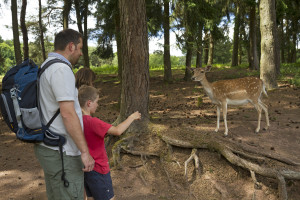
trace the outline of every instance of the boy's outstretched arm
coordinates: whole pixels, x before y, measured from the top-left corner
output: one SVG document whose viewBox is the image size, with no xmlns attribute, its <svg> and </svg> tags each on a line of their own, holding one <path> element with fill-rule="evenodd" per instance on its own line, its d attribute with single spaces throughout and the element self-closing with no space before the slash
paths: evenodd
<svg viewBox="0 0 300 200">
<path fill-rule="evenodd" d="M 118 136 L 122 134 L 131 124 L 134 120 L 138 120 L 141 119 L 141 112 L 140 114 L 137 110 L 136 112 L 132 114 L 124 121 L 115 127 L 116 126 L 112 126 L 107 132 L 109 134 Z"/>
</svg>

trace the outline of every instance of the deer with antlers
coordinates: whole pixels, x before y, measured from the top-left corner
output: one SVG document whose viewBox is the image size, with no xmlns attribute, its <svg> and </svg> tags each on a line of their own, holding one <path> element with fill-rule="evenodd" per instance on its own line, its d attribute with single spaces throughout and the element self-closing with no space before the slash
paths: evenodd
<svg viewBox="0 0 300 200">
<path fill-rule="evenodd" d="M 270 126 L 269 122 L 268 111 L 267 105 L 262 102 L 261 97 L 263 92 L 267 96 L 266 90 L 262 80 L 258 78 L 254 77 L 248 77 L 229 80 L 225 80 L 217 81 L 212 83 L 208 82 L 206 76 L 206 72 L 210 71 L 211 67 L 210 65 L 205 68 L 192 68 L 188 67 L 189 70 L 193 72 L 192 80 L 199 81 L 202 85 L 206 93 L 209 97 L 213 104 L 217 104 L 217 126 L 215 130 L 217 133 L 219 129 L 220 114 L 220 110 L 222 109 L 224 122 L 225 126 L 225 136 L 229 135 L 228 134 L 227 119 L 227 105 L 243 105 L 249 103 L 253 104 L 258 113 L 258 124 L 255 132 L 258 133 L 260 129 L 261 113 L 264 109 L 267 124 L 265 128 L 266 130 Z"/>
</svg>

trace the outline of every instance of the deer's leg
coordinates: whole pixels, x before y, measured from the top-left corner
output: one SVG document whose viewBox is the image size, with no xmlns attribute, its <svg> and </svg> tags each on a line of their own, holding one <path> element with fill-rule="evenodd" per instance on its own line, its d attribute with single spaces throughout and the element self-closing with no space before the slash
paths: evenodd
<svg viewBox="0 0 300 200">
<path fill-rule="evenodd" d="M 217 106 L 217 126 L 215 130 L 215 132 L 218 132 L 219 128 L 220 120 L 220 108 L 221 107 Z"/>
<path fill-rule="evenodd" d="M 227 136 L 228 134 L 227 119 L 227 103 L 226 102 L 222 102 L 222 107 L 223 117 L 224 121 L 225 129 L 224 135 Z"/>
<path fill-rule="evenodd" d="M 260 106 L 261 106 L 264 111 L 266 119 L 266 122 L 267 124 L 265 128 L 267 130 L 270 125 L 269 123 L 268 110 L 266 103 L 265 105 L 259 98 L 258 102 Z"/>
<path fill-rule="evenodd" d="M 253 104 L 256 109 L 258 113 L 258 124 L 256 129 L 255 132 L 258 133 L 260 129 L 261 115 L 262 108 L 258 102 L 253 102 Z"/>
</svg>

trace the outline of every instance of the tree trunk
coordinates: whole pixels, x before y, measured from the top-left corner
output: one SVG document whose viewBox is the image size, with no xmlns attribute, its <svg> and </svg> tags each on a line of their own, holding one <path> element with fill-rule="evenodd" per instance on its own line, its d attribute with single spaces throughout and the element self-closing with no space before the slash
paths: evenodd
<svg viewBox="0 0 300 200">
<path fill-rule="evenodd" d="M 148 128 L 149 116 L 149 54 L 148 37 L 146 15 L 146 9 L 145 0 L 119 0 L 120 18 L 120 26 L 122 54 L 122 86 L 120 110 L 120 114 L 116 122 L 119 123 L 126 119 L 131 114 L 136 111 L 139 111 L 142 115 L 142 119 L 133 123 L 130 127 L 128 131 L 144 131 Z"/>
<path fill-rule="evenodd" d="M 298 18 L 296 16 L 292 16 L 292 22 L 291 20 L 292 28 L 292 38 L 291 55 L 291 63 L 295 63 L 296 62 L 297 42 L 297 27 L 299 26 L 298 22 Z"/>
<path fill-rule="evenodd" d="M 213 59 L 214 45 L 214 39 L 212 33 L 212 31 L 209 36 L 209 53 L 207 65 L 212 65 L 213 63 Z"/>
<path fill-rule="evenodd" d="M 83 3 L 84 9 L 82 13 L 80 11 L 80 1 L 78 0 L 74 0 L 75 7 L 77 20 L 77 24 L 79 32 L 83 35 L 83 46 L 82 50 L 84 59 L 84 67 L 90 67 L 89 61 L 88 48 L 88 43 L 87 26 L 87 20 L 88 14 L 87 16 L 88 10 L 88 0 L 85 0 Z M 83 31 L 82 24 L 82 19 L 84 19 L 84 29 Z"/>
<path fill-rule="evenodd" d="M 14 48 L 16 63 L 18 64 L 22 63 L 22 58 L 20 45 L 19 34 L 18 25 L 17 8 L 17 0 L 11 0 L 11 5 L 12 19 L 13 37 L 14 44 Z"/>
<path fill-rule="evenodd" d="M 197 43 L 197 52 L 196 56 L 197 54 L 196 61 L 196 67 L 202 67 L 202 63 L 203 47 L 203 43 L 202 39 L 203 35 L 202 31 L 203 29 L 203 25 L 201 22 L 199 25 L 199 33 Z"/>
<path fill-rule="evenodd" d="M 82 34 L 83 34 L 82 23 L 82 16 L 80 10 L 80 1 L 78 0 L 74 0 L 74 2 L 76 13 L 77 23 L 78 31 Z"/>
<path fill-rule="evenodd" d="M 63 13 L 63 29 L 67 29 L 69 26 L 68 27 L 69 23 L 69 14 L 71 9 L 72 3 L 72 1 L 68 0 L 64 0 Z"/>
<path fill-rule="evenodd" d="M 204 41 L 204 48 L 205 46 L 204 51 L 204 63 L 207 64 L 208 62 L 209 48 L 209 35 L 206 31 Z"/>
<path fill-rule="evenodd" d="M 192 44 L 192 40 L 191 36 L 188 36 L 188 38 L 186 44 L 187 48 L 186 46 L 187 50 L 186 57 L 186 66 L 184 80 L 187 81 L 191 81 L 192 73 L 188 69 L 187 67 L 191 68 L 189 67 L 191 67 L 192 57 L 192 47 L 191 42 Z"/>
<path fill-rule="evenodd" d="M 27 0 L 22 0 L 22 5 L 20 19 L 21 28 L 23 37 L 23 47 L 24 61 L 27 58 L 29 58 L 29 53 L 28 38 L 28 34 L 27 30 L 25 17 L 26 15 Z"/>
<path fill-rule="evenodd" d="M 40 36 L 40 40 L 42 52 L 43 60 L 46 60 L 46 55 L 44 41 L 44 28 L 42 22 L 42 7 L 41 0 L 39 0 L 39 24 Z"/>
<path fill-rule="evenodd" d="M 250 25 L 249 30 L 250 48 L 250 69 L 254 70 L 258 70 L 259 68 L 259 62 L 257 52 L 257 47 L 256 30 L 256 5 L 255 1 L 254 1 L 250 8 Z"/>
<path fill-rule="evenodd" d="M 172 80 L 171 62 L 170 57 L 170 31 L 169 12 L 169 0 L 164 0 L 164 14 L 163 19 L 164 37 L 164 81 L 167 82 L 171 82 Z"/>
<path fill-rule="evenodd" d="M 84 20 L 84 25 L 83 42 L 83 48 L 82 48 L 84 59 L 84 67 L 90 68 L 89 58 L 88 49 L 88 32 L 87 27 L 88 19 L 87 21 L 88 15 L 88 5 L 89 0 L 85 0 L 84 3 L 84 10 L 83 14 Z"/>
<path fill-rule="evenodd" d="M 121 83 L 122 81 L 122 53 L 121 42 L 120 25 L 120 15 L 118 7 L 117 8 L 117 9 L 115 17 L 115 32 L 117 48 L 118 65 L 118 79 L 119 79 Z M 117 2 L 117 6 L 119 6 L 118 4 L 118 0 Z"/>
<path fill-rule="evenodd" d="M 281 26 L 280 24 L 281 30 L 280 35 L 281 45 L 281 49 L 280 47 L 281 51 L 281 59 L 282 63 L 283 63 L 287 62 L 285 60 L 285 41 L 284 26 L 284 21 L 282 17 L 281 22 Z"/>
<path fill-rule="evenodd" d="M 276 46 L 275 42 L 276 32 L 275 34 L 276 30 L 275 24 L 276 26 L 275 16 L 276 18 L 275 9 L 275 0 L 261 0 L 260 3 L 260 18 L 261 40 L 261 48 L 260 77 L 264 82 L 267 88 L 268 89 L 272 89 L 277 88 L 276 73 L 276 52 L 275 50 Z"/>
<path fill-rule="evenodd" d="M 238 59 L 239 37 L 240 20 L 241 16 L 240 18 L 240 10 L 239 3 L 234 4 L 236 5 L 236 10 L 235 23 L 233 40 L 233 47 L 232 58 L 232 62 L 231 66 L 237 66 L 238 64 Z"/>
</svg>

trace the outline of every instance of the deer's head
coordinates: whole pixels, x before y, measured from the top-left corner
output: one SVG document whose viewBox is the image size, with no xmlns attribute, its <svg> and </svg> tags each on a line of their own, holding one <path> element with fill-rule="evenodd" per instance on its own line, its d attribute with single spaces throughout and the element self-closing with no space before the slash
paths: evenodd
<svg viewBox="0 0 300 200">
<path fill-rule="evenodd" d="M 210 71 L 210 70 L 212 66 L 209 65 L 204 68 L 193 68 L 187 67 L 187 69 L 189 69 L 192 73 L 193 74 L 191 79 L 194 81 L 202 81 L 205 77 L 205 73 Z"/>
</svg>

